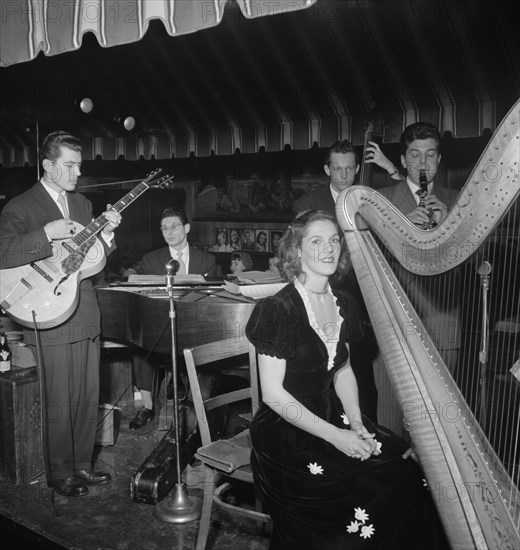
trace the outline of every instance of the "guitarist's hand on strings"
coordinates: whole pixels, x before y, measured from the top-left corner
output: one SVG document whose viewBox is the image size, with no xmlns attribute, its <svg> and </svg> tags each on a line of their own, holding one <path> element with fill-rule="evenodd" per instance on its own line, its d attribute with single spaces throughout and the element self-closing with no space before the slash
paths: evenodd
<svg viewBox="0 0 520 550">
<path fill-rule="evenodd" d="M 70 238 L 76 233 L 75 223 L 71 220 L 67 218 L 68 219 L 59 219 L 48 223 L 44 226 L 44 230 L 49 240 L 49 241 Z"/>
<path fill-rule="evenodd" d="M 103 213 L 104 217 L 110 222 L 103 228 L 103 232 L 109 237 L 119 225 L 122 219 L 121 215 L 116 211 L 112 209 L 112 205 L 107 203 L 107 210 Z"/>
</svg>

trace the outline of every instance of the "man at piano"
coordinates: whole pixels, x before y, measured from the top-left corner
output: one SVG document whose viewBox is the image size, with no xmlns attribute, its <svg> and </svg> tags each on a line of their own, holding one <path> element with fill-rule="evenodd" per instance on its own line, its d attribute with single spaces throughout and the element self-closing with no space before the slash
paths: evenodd
<svg viewBox="0 0 520 550">
<path fill-rule="evenodd" d="M 48 322 L 45 328 L 39 327 L 42 361 L 39 365 L 44 383 L 42 401 L 46 405 L 47 417 L 42 429 L 46 444 L 44 448 L 47 481 L 58 494 L 69 497 L 78 497 L 88 494 L 88 485 L 102 485 L 111 481 L 110 474 L 93 470 L 91 464 L 97 424 L 97 411 L 99 395 L 100 328 L 100 311 L 91 278 L 84 278 L 79 285 L 78 305 L 66 321 L 59 323 Z M 92 206 L 89 200 L 76 191 L 82 159 L 82 146 L 79 139 L 63 131 L 57 131 L 48 135 L 43 141 L 40 154 L 44 177 L 27 191 L 13 198 L 3 209 L 0 218 L 1 269 L 13 268 L 53 257 L 52 243 L 58 245 L 60 241 L 73 238 L 82 226 L 88 226 L 92 221 Z M 103 217 L 108 222 L 100 233 L 99 239 L 106 254 L 114 250 L 114 231 L 121 221 L 121 215 L 109 206 Z M 36 342 L 33 330 L 25 329 L 25 340 L 37 357 Z M 34 302 L 34 308 L 37 313 L 38 304 Z"/>
<path fill-rule="evenodd" d="M 172 258 L 180 264 L 176 275 L 197 274 L 210 278 L 217 276 L 217 269 L 215 257 L 211 254 L 194 247 L 189 246 L 188 237 L 190 230 L 190 224 L 185 211 L 167 207 L 162 213 L 160 223 L 160 228 L 167 246 L 145 254 L 140 263 L 140 272 L 144 274 L 159 275 L 164 275 L 166 270 L 165 266 Z M 155 417 L 152 392 L 154 375 L 154 362 L 161 363 L 161 357 L 155 357 L 156 361 L 150 362 L 144 355 L 136 354 L 133 361 L 134 382 L 141 394 L 142 406 L 130 422 L 130 429 L 136 430 L 141 428 Z"/>
<path fill-rule="evenodd" d="M 457 199 L 458 191 L 440 186 L 436 176 L 441 159 L 440 145 L 441 141 L 440 133 L 436 126 L 427 122 L 417 122 L 406 127 L 401 136 L 400 141 L 402 167 L 406 170 L 406 178 L 392 186 L 376 189 L 413 223 L 424 229 L 431 229 L 442 222 Z M 421 278 L 411 274 L 395 262 L 395 269 L 399 275 L 401 284 L 406 290 L 421 317 L 425 328 L 436 346 L 449 370 L 454 374 L 460 345 L 460 323 L 458 277 L 458 269 L 446 274 Z M 374 162 L 384 168 L 383 161 L 388 162 L 375 143 L 371 143 L 366 152 L 367 162 Z M 427 190 L 422 191 L 426 196 L 421 197 L 421 179 Z"/>
</svg>

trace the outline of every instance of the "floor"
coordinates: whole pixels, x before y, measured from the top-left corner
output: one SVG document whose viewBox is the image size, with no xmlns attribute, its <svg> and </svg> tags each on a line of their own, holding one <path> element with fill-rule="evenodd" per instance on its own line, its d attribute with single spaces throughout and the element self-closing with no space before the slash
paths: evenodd
<svg viewBox="0 0 520 550">
<path fill-rule="evenodd" d="M 77 498 L 68 498 L 56 495 L 47 486 L 43 475 L 22 486 L 4 484 L 0 492 L 0 511 L 1 547 L 6 550 L 25 548 L 44 550 L 70 549 L 93 550 L 178 550 L 194 548 L 199 524 L 198 520 L 182 524 L 173 524 L 159 520 L 156 515 L 157 505 L 131 502 L 130 489 L 133 476 L 164 436 L 164 416 L 158 416 L 139 431 L 129 431 L 128 424 L 136 409 L 136 405 L 132 402 L 121 405 L 122 420 L 116 444 L 112 446 L 96 446 L 95 468 L 112 473 L 113 481 L 110 485 L 91 488 L 88 496 Z M 252 521 L 231 516 L 225 511 L 216 510 L 213 515 L 207 549 L 246 550 L 266 550 L 269 545 L 268 527 L 261 535 Z M 188 466 L 183 475 L 188 496 L 202 497 L 202 479 L 199 465 L 195 462 Z"/>
</svg>

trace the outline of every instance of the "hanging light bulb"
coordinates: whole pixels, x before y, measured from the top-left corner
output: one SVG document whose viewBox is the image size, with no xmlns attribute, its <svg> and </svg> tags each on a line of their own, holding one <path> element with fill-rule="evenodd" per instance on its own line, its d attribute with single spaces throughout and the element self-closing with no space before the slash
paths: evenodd
<svg viewBox="0 0 520 550">
<path fill-rule="evenodd" d="M 124 118 L 120 116 L 117 116 L 112 119 L 118 124 L 120 124 L 126 129 L 124 130 L 130 131 L 134 129 L 136 125 L 136 121 L 134 117 L 132 116 L 128 116 Z"/>
<path fill-rule="evenodd" d="M 123 124 L 124 128 L 128 131 L 130 131 L 135 128 L 136 123 L 135 118 L 131 116 L 129 116 L 124 119 Z"/>
<path fill-rule="evenodd" d="M 94 107 L 94 103 L 93 102 L 90 98 L 86 97 L 81 100 L 79 105 L 81 110 L 81 111 L 87 114 L 91 112 L 92 111 Z"/>
</svg>

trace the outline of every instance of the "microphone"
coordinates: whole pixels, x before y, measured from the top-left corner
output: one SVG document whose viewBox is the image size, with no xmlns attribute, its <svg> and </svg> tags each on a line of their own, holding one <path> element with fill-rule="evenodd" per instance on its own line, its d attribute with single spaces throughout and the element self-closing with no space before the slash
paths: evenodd
<svg viewBox="0 0 520 550">
<path fill-rule="evenodd" d="M 171 287 L 173 283 L 173 277 L 177 272 L 179 269 L 180 265 L 178 261 L 172 258 L 165 264 L 166 272 L 166 280 L 167 286 Z"/>
<path fill-rule="evenodd" d="M 485 277 L 489 276 L 492 270 L 492 266 L 491 265 L 488 261 L 484 260 L 477 267 L 477 272 L 481 277 Z"/>
<path fill-rule="evenodd" d="M 488 261 L 484 260 L 476 267 L 477 274 L 480 276 L 482 286 L 487 289 L 489 286 L 489 276 L 492 271 L 492 266 Z"/>
</svg>

